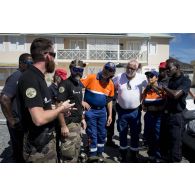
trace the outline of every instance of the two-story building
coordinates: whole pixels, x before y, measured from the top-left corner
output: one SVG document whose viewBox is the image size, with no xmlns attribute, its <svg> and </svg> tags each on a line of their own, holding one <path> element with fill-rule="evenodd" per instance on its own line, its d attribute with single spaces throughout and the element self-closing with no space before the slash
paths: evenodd
<svg viewBox="0 0 195 195">
<path fill-rule="evenodd" d="M 166 60 L 169 56 L 169 42 L 173 37 L 167 34 L 129 33 L 68 33 L 51 33 L 49 34 L 0 34 L 0 80 L 2 80 L 4 76 L 3 75 L 2 67 L 6 67 L 7 70 L 10 69 L 9 74 L 11 73 L 11 68 L 7 68 L 11 65 L 12 67 L 17 66 L 18 58 L 21 53 L 28 52 L 30 51 L 30 46 L 34 38 L 41 37 L 45 37 L 50 39 L 54 42 L 55 48 L 57 55 L 56 61 L 59 66 L 65 66 L 69 65 L 70 61 L 74 59 L 80 59 L 88 63 L 88 67 L 85 72 L 85 74 L 98 71 L 106 61 L 111 61 L 117 64 L 125 64 L 131 59 L 136 59 L 144 66 L 148 66 L 157 67 L 159 63 Z"/>
</svg>

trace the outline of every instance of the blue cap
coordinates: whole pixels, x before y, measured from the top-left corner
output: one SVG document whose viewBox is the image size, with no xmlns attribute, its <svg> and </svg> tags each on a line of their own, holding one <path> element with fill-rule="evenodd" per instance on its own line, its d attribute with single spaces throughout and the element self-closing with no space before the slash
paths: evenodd
<svg viewBox="0 0 195 195">
<path fill-rule="evenodd" d="M 148 76 L 153 76 L 151 75 L 158 77 L 159 75 L 159 73 L 157 71 L 153 70 L 145 72 L 145 75 Z"/>
<path fill-rule="evenodd" d="M 116 68 L 116 65 L 112 62 L 107 62 L 104 66 L 105 68 L 112 69 L 114 72 Z"/>
</svg>

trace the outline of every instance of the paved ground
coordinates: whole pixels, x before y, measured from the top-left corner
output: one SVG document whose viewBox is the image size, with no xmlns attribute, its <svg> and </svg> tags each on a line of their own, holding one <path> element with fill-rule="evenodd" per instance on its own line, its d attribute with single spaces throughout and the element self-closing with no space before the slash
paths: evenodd
<svg viewBox="0 0 195 195">
<path fill-rule="evenodd" d="M 0 162 L 5 163 L 12 163 L 11 152 L 12 154 L 11 146 L 10 144 L 8 130 L 5 121 L 4 117 L 0 109 Z M 105 150 L 104 156 L 109 159 L 110 159 L 114 162 L 119 163 L 119 158 L 118 160 L 119 153 L 117 148 L 106 147 Z M 139 161 L 140 163 L 144 163 L 147 162 L 147 151 L 145 150 L 141 150 L 139 154 L 140 159 Z M 115 135 L 114 140 L 117 145 L 119 145 L 119 139 L 117 130 L 115 130 Z M 183 159 L 182 162 L 189 162 L 185 159 Z M 86 136 L 87 135 L 83 134 L 85 141 Z M 130 157 L 128 154 L 128 159 L 130 159 Z M 129 161 L 130 163 L 130 160 Z"/>
</svg>

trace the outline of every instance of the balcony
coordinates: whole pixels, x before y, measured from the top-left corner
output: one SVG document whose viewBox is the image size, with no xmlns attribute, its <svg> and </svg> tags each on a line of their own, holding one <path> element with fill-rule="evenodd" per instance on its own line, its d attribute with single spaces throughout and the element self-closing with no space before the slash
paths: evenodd
<svg viewBox="0 0 195 195">
<path fill-rule="evenodd" d="M 136 59 L 141 62 L 147 62 L 147 51 L 143 51 L 129 50 L 111 51 L 105 50 L 80 50 L 82 49 L 76 50 L 67 49 L 63 50 L 58 50 L 57 53 L 57 59 L 60 60 L 69 60 L 74 59 L 89 60 L 102 61 L 106 60 L 119 61 L 127 61 L 131 59 Z"/>
</svg>

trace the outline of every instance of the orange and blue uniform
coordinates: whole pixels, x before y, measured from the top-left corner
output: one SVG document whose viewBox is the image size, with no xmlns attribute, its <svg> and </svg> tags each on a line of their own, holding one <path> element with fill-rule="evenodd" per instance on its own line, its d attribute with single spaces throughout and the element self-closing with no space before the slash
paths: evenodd
<svg viewBox="0 0 195 195">
<path fill-rule="evenodd" d="M 163 112 L 162 112 L 164 108 L 166 99 L 166 95 L 165 92 L 156 88 L 151 87 L 148 89 L 146 88 L 144 92 L 145 94 L 145 96 L 143 100 L 143 105 L 146 111 L 146 113 L 144 117 L 144 136 L 147 142 L 149 147 L 148 154 L 149 156 L 154 158 L 154 160 L 161 158 L 160 147 L 160 134 L 161 120 Z"/>
<path fill-rule="evenodd" d="M 101 72 L 97 74 L 98 75 L 94 74 L 89 75 L 86 77 L 81 79 L 81 82 L 85 88 L 85 90 L 84 101 L 88 103 L 91 107 L 91 109 L 85 112 L 85 118 L 87 125 L 87 127 L 86 132 L 90 140 L 90 146 L 89 144 L 90 152 L 90 156 L 102 155 L 103 150 L 104 152 L 104 147 L 106 136 L 106 107 L 105 107 L 110 100 L 114 97 L 114 85 L 111 79 L 110 79 L 106 82 L 102 82 L 101 79 Z"/>
</svg>

